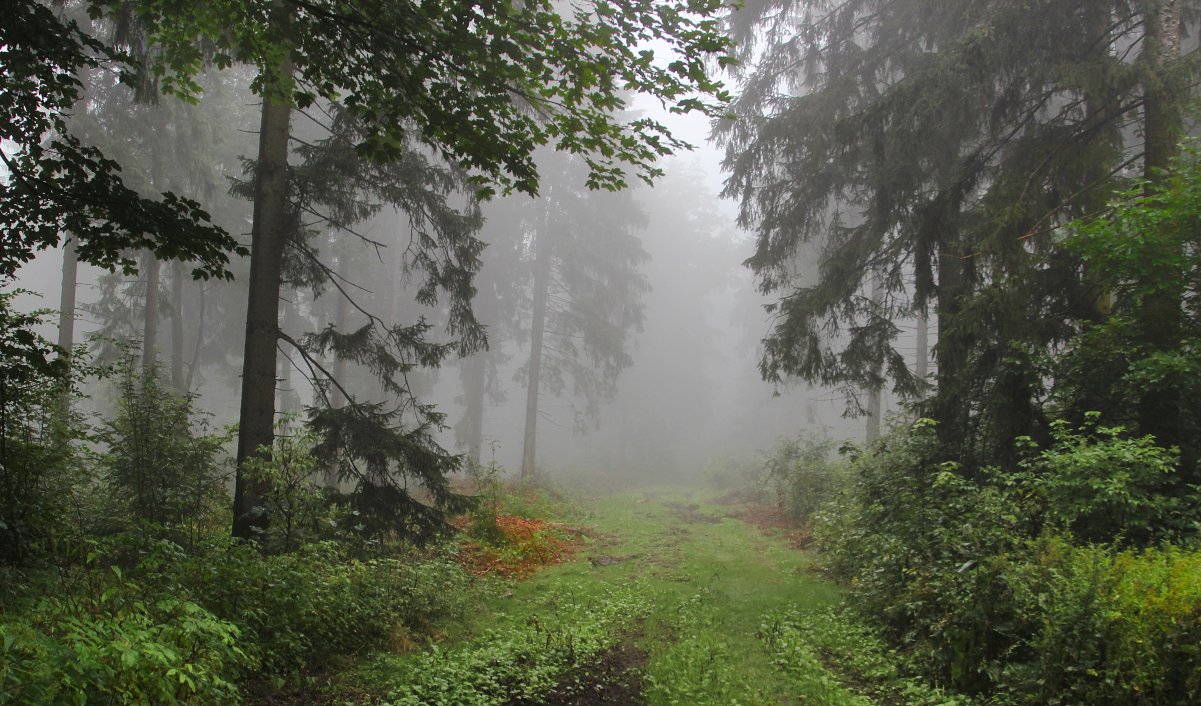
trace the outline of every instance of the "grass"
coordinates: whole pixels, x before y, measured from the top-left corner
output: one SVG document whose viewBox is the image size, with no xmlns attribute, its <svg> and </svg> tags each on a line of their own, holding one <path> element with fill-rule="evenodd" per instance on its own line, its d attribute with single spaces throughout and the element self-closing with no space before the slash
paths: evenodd
<svg viewBox="0 0 1201 706">
<path fill-rule="evenodd" d="M 588 538 L 574 559 L 520 581 L 492 581 L 481 588 L 479 605 L 463 623 L 448 626 L 440 644 L 416 653 L 379 655 L 343 677 L 392 704 L 535 704 L 579 667 L 620 644 L 634 644 L 647 659 L 641 674 L 641 698 L 650 706 L 677 704 L 725 706 L 808 703 L 853 706 L 873 703 L 862 692 L 888 703 L 908 703 L 902 692 L 879 683 L 900 683 L 895 671 L 887 673 L 888 656 L 863 656 L 852 643 L 857 637 L 831 616 L 816 633 L 806 628 L 805 614 L 830 616 L 842 597 L 838 588 L 806 571 L 813 558 L 731 516 L 733 508 L 715 503 L 705 495 L 663 490 L 611 496 L 575 503 L 571 523 L 589 528 Z M 831 671 L 825 666 L 832 660 L 842 661 L 847 669 Z M 949 703 L 930 698 L 912 703 Z"/>
</svg>

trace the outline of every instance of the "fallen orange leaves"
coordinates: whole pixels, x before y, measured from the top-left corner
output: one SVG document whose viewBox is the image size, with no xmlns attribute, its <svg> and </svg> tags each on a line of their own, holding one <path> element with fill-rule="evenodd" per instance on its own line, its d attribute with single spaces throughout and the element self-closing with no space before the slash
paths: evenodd
<svg viewBox="0 0 1201 706">
<path fill-rule="evenodd" d="M 542 567 L 556 564 L 568 558 L 574 551 L 580 533 L 562 524 L 498 513 L 494 519 L 499 538 L 491 542 L 470 538 L 463 542 L 458 559 L 470 573 L 479 576 L 491 574 L 511 578 L 527 577 Z M 472 523 L 468 515 L 452 519 L 451 524 L 465 533 Z"/>
</svg>

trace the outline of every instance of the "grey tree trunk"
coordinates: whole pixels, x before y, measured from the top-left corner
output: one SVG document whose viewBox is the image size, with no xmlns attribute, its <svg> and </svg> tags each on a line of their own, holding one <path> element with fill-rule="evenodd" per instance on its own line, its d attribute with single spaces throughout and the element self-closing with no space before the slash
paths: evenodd
<svg viewBox="0 0 1201 706">
<path fill-rule="evenodd" d="M 72 354 L 74 343 L 74 333 L 78 272 L 78 262 L 74 237 L 68 237 L 64 244 L 59 311 L 58 345 L 69 367 L 72 365 Z M 69 381 L 63 387 L 59 400 L 59 410 L 64 420 L 71 410 L 71 387 Z"/>
<path fill-rule="evenodd" d="M 174 389 L 182 395 L 188 392 L 184 374 L 184 332 L 183 287 L 184 267 L 181 261 L 175 261 L 172 266 L 171 281 L 171 306 L 172 316 L 171 339 L 171 378 Z"/>
<path fill-rule="evenodd" d="M 535 261 L 530 362 L 529 361 L 523 454 L 521 479 L 529 479 L 534 476 L 536 467 L 536 449 L 539 389 L 548 298 L 551 264 L 551 255 L 548 245 L 549 217 L 544 223 L 544 228 L 535 243 Z"/>
<path fill-rule="evenodd" d="M 70 357 L 74 344 L 74 329 L 76 310 L 76 302 L 78 271 L 78 263 L 75 240 L 69 236 L 64 243 L 61 286 L 60 291 L 60 312 L 58 334 L 58 345 L 64 352 L 66 356 Z"/>
<path fill-rule="evenodd" d="M 149 376 L 153 371 L 157 356 L 157 338 L 160 301 L 160 280 L 161 264 L 155 255 L 151 252 L 147 251 L 144 256 L 145 262 L 145 284 L 146 290 L 144 304 L 144 313 L 142 351 L 142 363 L 143 377 Z"/>
<path fill-rule="evenodd" d="M 483 415 L 486 390 L 487 352 L 481 351 L 463 360 L 461 374 L 464 391 L 465 414 L 463 436 L 465 442 L 468 467 L 474 468 L 480 465 L 483 440 Z"/>
<path fill-rule="evenodd" d="M 256 175 L 248 301 L 234 502 L 233 536 L 248 539 L 268 526 L 268 518 L 262 507 L 263 488 L 260 483 L 250 481 L 245 471 L 246 463 L 252 457 L 269 457 L 274 438 L 276 369 L 279 303 L 283 255 L 286 239 L 286 195 L 291 106 L 289 97 L 282 97 L 270 88 L 264 91 Z M 286 59 L 279 68 L 279 76 L 285 81 L 292 76 L 292 63 Z"/>
<path fill-rule="evenodd" d="M 925 381 L 928 374 L 929 350 L 928 338 L 929 332 L 928 310 L 921 308 L 917 315 L 916 328 L 915 361 L 914 374 L 920 381 Z"/>
<path fill-rule="evenodd" d="M 882 389 L 878 386 L 871 386 L 868 391 L 867 417 L 866 424 L 866 440 L 869 444 L 879 439 L 881 428 L 882 402 Z M 879 270 L 874 268 L 871 277 L 871 298 L 874 316 L 879 315 L 879 311 L 883 298 L 883 287 Z M 878 376 L 881 372 L 878 366 L 873 372 Z"/>
<path fill-rule="evenodd" d="M 346 358 L 336 356 L 332 362 L 332 376 L 337 385 L 331 386 L 329 402 L 331 409 L 339 409 L 346 406 L 348 401 L 339 385 L 346 385 L 348 368 Z M 339 333 L 344 334 L 348 332 L 350 325 L 350 302 L 344 293 L 334 290 L 333 295 L 337 297 L 334 325 Z M 326 488 L 338 490 L 340 477 L 341 449 L 334 455 L 324 473 L 324 484 Z M 344 280 L 349 276 L 349 256 L 344 251 L 338 264 L 338 276 Z"/>
</svg>

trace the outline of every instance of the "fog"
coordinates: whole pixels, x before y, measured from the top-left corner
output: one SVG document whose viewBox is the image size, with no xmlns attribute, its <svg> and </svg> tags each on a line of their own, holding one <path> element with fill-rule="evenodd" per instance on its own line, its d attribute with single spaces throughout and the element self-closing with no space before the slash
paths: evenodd
<svg viewBox="0 0 1201 706">
<path fill-rule="evenodd" d="M 760 340 L 770 328 L 769 303 L 742 262 L 754 251 L 753 237 L 737 228 L 735 204 L 722 200 L 721 150 L 709 139 L 710 121 L 699 115 L 671 115 L 648 101 L 634 104 L 635 112 L 661 120 L 696 149 L 660 161 L 663 174 L 653 187 L 635 181 L 623 192 L 588 191 L 580 159 L 543 153 L 540 196 L 499 195 L 480 206 L 483 222 L 477 234 L 486 244 L 475 280 L 474 314 L 487 329 L 488 350 L 402 371 L 407 390 L 445 416 L 433 436 L 442 447 L 517 474 L 525 456 L 539 247 L 550 250 L 537 401 L 536 466 L 543 473 L 607 479 L 621 483 L 698 480 L 753 459 L 781 438 L 808 431 L 861 441 L 866 419 L 854 415 L 862 398 L 789 380 L 769 384 L 759 375 Z M 304 244 L 289 257 L 279 325 L 290 341 L 333 327 L 343 333 L 359 330 L 371 320 L 405 326 L 428 320 L 432 341 L 453 341 L 451 296 L 423 296 L 422 263 L 414 260 L 413 245 L 430 227 L 373 193 L 348 206 L 329 195 L 315 197 L 301 217 Z M 246 179 L 241 161 L 255 152 L 257 104 L 245 76 L 210 78 L 211 90 L 194 109 L 165 97 L 156 107 L 132 103 L 127 91 L 110 84 L 75 121 L 98 142 L 123 155 L 125 173 L 150 193 L 165 185 L 203 203 L 218 223 L 248 244 L 252 204 L 230 190 Z M 234 424 L 238 418 L 247 258 L 233 258 L 233 282 L 194 281 L 163 265 L 154 346 L 163 376 L 175 375 L 217 425 Z M 75 341 L 101 364 L 140 353 L 145 343 L 146 274 L 111 274 L 85 264 L 78 273 Z M 327 349 L 310 360 L 284 343 L 279 347 L 277 413 L 298 413 L 309 406 L 346 405 L 346 394 L 383 402 L 388 396 L 366 366 L 341 360 Z M 18 300 L 24 309 L 57 309 L 63 262 L 61 250 L 44 252 L 19 271 L 16 285 L 33 293 Z M 330 138 L 331 113 L 318 105 L 293 118 L 292 162 L 311 191 L 338 189 L 322 182 L 329 174 L 303 172 L 304 148 Z M 106 383 L 90 379 L 83 410 L 106 411 Z M 447 186 L 447 205 L 466 213 L 472 209 L 462 190 Z M 40 333 L 56 341 L 56 318 L 48 318 Z M 897 406 L 885 393 L 882 414 Z M 214 123 L 224 129 L 198 140 Z"/>
</svg>

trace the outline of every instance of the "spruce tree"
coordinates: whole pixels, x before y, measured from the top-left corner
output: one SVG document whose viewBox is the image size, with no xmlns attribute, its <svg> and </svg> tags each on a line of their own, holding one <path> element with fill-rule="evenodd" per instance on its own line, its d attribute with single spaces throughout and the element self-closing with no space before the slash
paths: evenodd
<svg viewBox="0 0 1201 706">
<path fill-rule="evenodd" d="M 854 0 L 838 3 L 790 1 L 762 3 L 732 17 L 731 28 L 741 45 L 743 95 L 734 103 L 734 119 L 717 128 L 727 147 L 727 194 L 740 199 L 742 224 L 758 233 L 757 251 L 748 261 L 764 292 L 777 295 L 774 328 L 765 341 L 763 372 L 771 380 L 792 374 L 823 383 L 871 389 L 889 379 L 898 393 L 912 396 L 919 389 L 895 343 L 897 319 L 932 310 L 937 320 L 937 386 L 924 411 L 938 419 L 945 452 L 969 464 L 1005 459 L 1015 435 L 1043 435 L 1041 402 L 1046 396 L 1038 358 L 1072 334 L 1072 322 L 1092 315 L 1092 301 L 1078 260 L 1055 247 L 1054 228 L 1095 207 L 1125 167 L 1138 162 L 1143 144 L 1128 140 L 1123 126 L 1140 118 L 1142 83 L 1166 69 L 1134 60 L 1144 31 L 1144 3 L 1127 0 L 1007 2 Z M 808 280 L 797 278 L 797 259 L 816 252 L 818 275 Z M 878 305 L 866 293 L 871 271 L 879 270 L 884 290 Z"/>
</svg>

